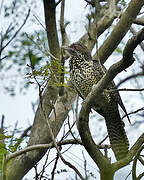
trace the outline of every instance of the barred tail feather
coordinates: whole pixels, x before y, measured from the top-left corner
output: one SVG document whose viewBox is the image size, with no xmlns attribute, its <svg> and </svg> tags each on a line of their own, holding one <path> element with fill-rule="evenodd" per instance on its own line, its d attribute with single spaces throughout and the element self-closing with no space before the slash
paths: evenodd
<svg viewBox="0 0 144 180">
<path fill-rule="evenodd" d="M 119 160 L 123 158 L 127 155 L 129 147 L 129 144 L 128 139 L 125 132 L 123 123 L 119 115 L 119 113 L 112 114 L 115 116 L 112 116 L 108 117 L 110 116 L 105 117 L 108 133 L 110 141 L 112 148 L 112 149 L 114 152 L 116 159 Z"/>
</svg>

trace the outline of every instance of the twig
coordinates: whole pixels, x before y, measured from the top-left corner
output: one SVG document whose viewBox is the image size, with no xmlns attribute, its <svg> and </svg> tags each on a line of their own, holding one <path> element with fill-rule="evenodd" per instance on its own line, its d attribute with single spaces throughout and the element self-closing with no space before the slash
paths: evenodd
<svg viewBox="0 0 144 180">
<path fill-rule="evenodd" d="M 84 165 L 85 177 L 86 180 L 88 179 L 87 172 L 87 163 L 83 150 L 82 153 L 84 161 Z"/>
<path fill-rule="evenodd" d="M 109 92 L 122 91 L 144 91 L 144 88 L 140 89 L 131 89 L 124 88 L 120 89 L 114 89 L 106 90 L 104 91 Z"/>
<path fill-rule="evenodd" d="M 138 109 L 135 111 L 128 113 L 128 115 L 134 114 L 140 111 L 143 111 L 144 109 L 144 107 L 143 107 L 139 109 Z M 125 114 L 122 118 L 122 119 L 126 117 L 126 116 Z"/>
<path fill-rule="evenodd" d="M 33 14 L 34 17 L 38 22 L 44 29 L 46 32 L 47 30 L 45 27 L 40 21 L 37 16 Z"/>
<path fill-rule="evenodd" d="M 139 160 L 142 164 L 144 167 L 144 160 L 140 157 L 138 158 Z"/>
<path fill-rule="evenodd" d="M 130 30 L 133 35 L 136 35 L 136 30 L 135 32 L 134 28 L 130 27 Z M 144 51 L 144 43 L 142 41 L 140 44 L 141 49 Z M 143 21 L 144 23 L 144 19 L 143 17 Z"/>
<path fill-rule="evenodd" d="M 49 148 L 47 155 L 46 154 L 46 158 L 42 169 L 41 174 L 39 179 L 41 180 L 43 177 L 43 175 L 45 171 L 46 165 L 47 163 L 50 150 Z"/>
<path fill-rule="evenodd" d="M 135 78 L 139 76 L 144 76 L 144 73 L 142 72 L 139 73 L 131 75 L 120 81 L 117 85 L 118 88 L 122 83 L 123 83 L 133 78 Z"/>
<path fill-rule="evenodd" d="M 5 117 L 2 113 L 1 122 L 0 128 L 3 129 L 4 129 L 4 121 Z M 1 133 L 1 132 L 0 131 L 0 133 Z"/>
<path fill-rule="evenodd" d="M 56 149 L 58 154 L 59 154 L 59 156 L 63 162 L 65 164 L 74 170 L 79 176 L 82 180 L 84 180 L 83 176 L 81 174 L 78 169 L 69 162 L 64 159 L 60 151 L 55 139 L 54 135 L 50 126 L 50 124 L 45 112 L 44 108 L 43 110 L 43 105 L 42 107 L 41 105 L 42 114 L 44 117 L 47 123 L 48 128 L 50 135 L 52 139 L 52 141 Z M 40 104 L 42 105 L 42 103 Z"/>
<path fill-rule="evenodd" d="M 34 165 L 35 175 L 35 180 L 38 180 L 39 175 L 37 171 L 37 165 L 38 164 Z"/>
<path fill-rule="evenodd" d="M 0 61 L 1 61 L 9 56 L 7 55 L 5 56 L 1 58 L 0 57 Z"/>
<path fill-rule="evenodd" d="M 1 51 L 8 46 L 11 42 L 17 35 L 23 27 L 25 24 L 30 14 L 30 10 L 29 8 L 28 13 L 23 23 L 20 27 L 15 33 L 11 39 L 5 44 L 7 45 L 4 45 L 1 49 Z"/>
<path fill-rule="evenodd" d="M 69 42 L 66 31 L 65 30 L 65 26 L 66 28 L 64 20 L 65 4 L 65 0 L 63 0 L 61 4 L 60 17 L 60 28 L 62 40 L 62 46 L 64 46 L 68 44 Z M 66 57 L 62 49 L 59 51 L 61 52 L 60 55 L 61 66 L 64 67 Z M 60 74 L 60 82 L 63 83 L 64 83 L 64 69 L 62 69 L 62 72 Z M 61 97 L 64 93 L 64 88 L 63 86 L 59 88 L 59 94 Z"/>
<path fill-rule="evenodd" d="M 50 144 L 42 144 L 32 145 L 27 147 L 23 149 L 13 153 L 6 156 L 6 160 L 7 162 L 12 159 L 17 157 L 18 156 L 19 156 L 27 152 L 40 149 L 45 149 L 54 148 L 54 147 L 53 143 L 48 143 Z M 73 139 L 67 139 L 69 140 L 65 140 L 57 142 L 58 147 L 60 145 L 76 144 L 83 145 L 80 139 L 77 139 L 76 141 Z M 99 149 L 104 149 L 105 145 L 98 145 Z M 110 146 L 108 145 L 106 146 L 110 148 Z"/>
<path fill-rule="evenodd" d="M 108 134 L 103 140 L 99 142 L 99 146 L 100 145 L 108 138 Z"/>
<path fill-rule="evenodd" d="M 60 60 L 53 55 L 54 54 L 49 53 L 51 52 L 47 49 L 44 50 L 46 51 L 41 50 L 41 47 L 31 38 L 29 37 L 27 33 L 24 34 L 28 37 L 26 38 L 30 39 L 39 49 L 40 50 L 42 51 L 41 52 L 45 54 L 46 56 L 50 56 L 52 58 L 56 60 Z"/>
<path fill-rule="evenodd" d="M 143 176 L 144 178 L 144 172 L 140 174 L 137 178 L 137 180 L 140 180 Z"/>
<path fill-rule="evenodd" d="M 126 177 L 125 180 L 127 180 L 131 173 L 131 170 Z"/>
<path fill-rule="evenodd" d="M 55 7 L 62 1 L 64 0 L 59 0 L 55 5 Z"/>
<path fill-rule="evenodd" d="M 68 116 L 68 123 L 69 131 L 74 139 L 77 140 L 72 131 L 72 127 L 73 127 L 76 121 L 74 122 L 72 126 L 70 126 L 69 115 Z"/>
<path fill-rule="evenodd" d="M 52 175 L 51 180 L 54 180 L 55 171 L 56 169 L 59 157 L 59 156 L 58 152 L 55 160 L 55 163 L 53 169 L 51 173 Z"/>
<path fill-rule="evenodd" d="M 133 180 L 137 180 L 136 173 L 136 169 L 137 161 L 139 157 L 141 152 L 144 148 L 144 146 L 140 147 L 140 148 L 137 153 L 134 159 L 132 169 L 132 176 Z"/>
</svg>

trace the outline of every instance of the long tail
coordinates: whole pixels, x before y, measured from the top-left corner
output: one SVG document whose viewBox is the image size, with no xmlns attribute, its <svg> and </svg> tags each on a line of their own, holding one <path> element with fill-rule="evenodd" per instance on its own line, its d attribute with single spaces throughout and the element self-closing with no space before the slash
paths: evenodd
<svg viewBox="0 0 144 180">
<path fill-rule="evenodd" d="M 117 107 L 114 108 L 110 109 L 108 107 L 109 111 L 105 115 L 106 124 L 110 141 L 111 145 L 115 155 L 116 159 L 119 160 L 123 158 L 127 155 L 129 147 L 129 144 L 128 139 L 126 135 L 126 133 L 124 129 L 124 125 L 122 121 Z M 111 112 L 110 110 L 111 109 Z"/>
</svg>

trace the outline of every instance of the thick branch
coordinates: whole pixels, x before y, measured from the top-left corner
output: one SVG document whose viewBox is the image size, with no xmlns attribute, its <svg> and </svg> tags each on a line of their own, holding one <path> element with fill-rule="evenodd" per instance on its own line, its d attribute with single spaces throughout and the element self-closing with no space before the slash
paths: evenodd
<svg viewBox="0 0 144 180">
<path fill-rule="evenodd" d="M 60 20 L 60 26 L 62 41 L 62 46 L 67 45 L 68 45 L 69 40 L 68 39 L 67 34 L 65 30 L 65 25 L 66 27 L 64 20 L 64 16 L 65 4 L 65 0 L 63 0 L 61 4 Z"/>
<path fill-rule="evenodd" d="M 17 157 L 18 156 L 19 156 L 27 152 L 39 149 L 47 149 L 56 147 L 52 144 L 54 143 L 51 143 L 47 144 L 38 144 L 30 146 L 27 147 L 23 149 L 13 153 L 6 156 L 6 160 L 7 162 L 12 159 Z M 79 139 L 66 139 L 68 140 L 64 140 L 57 142 L 58 147 L 59 146 L 66 145 L 72 145 L 70 144 L 79 145 L 83 145 L 82 141 Z M 103 149 L 107 148 L 107 149 L 111 148 L 110 145 L 99 145 L 97 146 L 99 149 Z"/>
<path fill-rule="evenodd" d="M 139 18 L 136 18 L 134 21 L 135 25 L 136 24 L 144 26 L 144 16 L 143 16 Z"/>
<path fill-rule="evenodd" d="M 91 51 L 96 41 L 96 37 L 98 37 L 111 25 L 113 21 L 116 17 L 116 16 L 115 12 L 111 9 L 111 0 L 109 4 L 107 3 L 103 8 L 103 12 L 104 10 L 102 18 L 97 22 L 96 18 L 94 21 L 94 22 L 89 25 L 87 33 L 78 41 L 80 42 L 88 47 L 89 51 Z M 116 4 L 118 3 L 117 1 Z M 106 8 L 109 7 L 108 9 Z"/>
<path fill-rule="evenodd" d="M 60 54 L 60 50 L 59 45 L 58 36 L 56 24 L 56 11 L 55 6 L 56 8 L 55 1 L 53 0 L 43 0 L 45 13 L 45 20 L 47 32 L 48 41 L 50 52 L 58 58 L 59 58 Z"/>
<path fill-rule="evenodd" d="M 92 158 L 96 163 L 99 168 L 101 169 L 105 166 L 110 166 L 110 164 L 108 160 L 108 159 L 105 158 L 101 152 L 98 147 L 93 140 L 93 139 L 90 132 L 88 122 L 89 124 L 89 116 L 90 110 L 89 106 L 86 106 L 85 101 L 80 112 L 78 123 L 78 129 L 84 146 Z"/>
<path fill-rule="evenodd" d="M 110 35 L 101 47 L 100 46 L 99 53 L 99 58 L 102 64 L 103 63 L 107 60 L 107 59 L 112 53 L 118 45 L 129 29 L 134 20 L 138 14 L 140 10 L 144 4 L 144 1 L 142 0 L 136 1 L 138 0 L 132 0 L 129 4 L 128 8 L 126 10 L 123 14 L 119 22 L 114 29 Z M 98 59 L 97 54 L 98 53 L 96 53 L 93 58 L 96 59 Z"/>
</svg>

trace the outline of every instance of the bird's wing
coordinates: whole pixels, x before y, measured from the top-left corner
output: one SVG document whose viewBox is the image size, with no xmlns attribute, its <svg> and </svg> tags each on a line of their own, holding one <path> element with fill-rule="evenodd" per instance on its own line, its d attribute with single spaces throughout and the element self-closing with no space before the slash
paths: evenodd
<svg viewBox="0 0 144 180">
<path fill-rule="evenodd" d="M 131 124 L 130 119 L 128 115 L 127 111 L 125 107 L 118 91 L 114 91 L 110 93 L 111 98 L 120 105 L 120 106 L 125 113 L 129 122 L 130 122 Z M 98 60 L 93 60 L 94 64 L 94 67 L 95 71 L 98 71 L 100 79 L 99 80 L 102 78 L 107 71 L 107 70 L 104 65 L 101 65 Z M 108 89 L 110 90 L 113 89 L 117 89 L 115 84 L 113 80 L 108 86 L 107 90 Z"/>
</svg>

